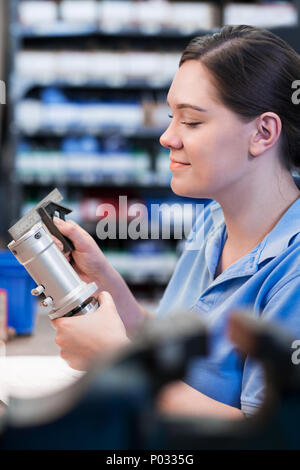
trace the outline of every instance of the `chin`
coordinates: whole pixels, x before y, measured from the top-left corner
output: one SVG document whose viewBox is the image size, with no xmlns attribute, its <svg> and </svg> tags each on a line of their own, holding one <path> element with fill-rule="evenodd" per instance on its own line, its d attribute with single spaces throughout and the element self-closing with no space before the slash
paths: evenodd
<svg viewBox="0 0 300 470">
<path fill-rule="evenodd" d="M 198 188 L 193 188 L 193 187 L 182 184 L 181 183 L 175 180 L 174 182 L 174 176 L 171 181 L 170 186 L 173 192 L 174 193 L 179 196 L 183 197 L 196 198 L 209 198 L 209 196 Z"/>
<path fill-rule="evenodd" d="M 179 196 L 188 197 L 189 197 L 188 191 L 184 184 L 183 185 L 175 181 L 174 180 L 174 176 L 171 181 L 170 186 L 173 192 L 174 193 Z"/>
</svg>

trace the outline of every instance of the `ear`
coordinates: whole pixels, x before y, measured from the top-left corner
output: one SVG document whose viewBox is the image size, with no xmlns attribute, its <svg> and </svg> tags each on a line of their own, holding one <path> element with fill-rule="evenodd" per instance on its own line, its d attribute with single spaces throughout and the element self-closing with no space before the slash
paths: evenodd
<svg viewBox="0 0 300 470">
<path fill-rule="evenodd" d="M 266 112 L 257 118 L 254 122 L 254 131 L 250 139 L 249 146 L 249 152 L 253 157 L 257 157 L 265 152 L 275 145 L 279 138 L 281 133 L 282 127 L 281 120 L 278 115 L 272 112 Z"/>
</svg>

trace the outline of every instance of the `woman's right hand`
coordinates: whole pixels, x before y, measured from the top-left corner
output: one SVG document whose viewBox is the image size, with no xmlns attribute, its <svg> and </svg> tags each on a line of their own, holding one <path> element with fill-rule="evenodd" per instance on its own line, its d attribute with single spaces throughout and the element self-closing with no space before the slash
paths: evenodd
<svg viewBox="0 0 300 470">
<path fill-rule="evenodd" d="M 101 280 L 101 274 L 105 277 L 105 273 L 109 268 L 112 269 L 100 248 L 92 237 L 82 228 L 78 224 L 71 220 L 65 221 L 57 217 L 54 217 L 53 221 L 61 233 L 72 241 L 74 245 L 74 249 L 72 252 L 72 266 L 79 276 L 84 282 L 96 282 L 100 288 Z M 62 250 L 62 244 L 58 239 L 54 237 L 54 240 L 57 246 Z"/>
</svg>

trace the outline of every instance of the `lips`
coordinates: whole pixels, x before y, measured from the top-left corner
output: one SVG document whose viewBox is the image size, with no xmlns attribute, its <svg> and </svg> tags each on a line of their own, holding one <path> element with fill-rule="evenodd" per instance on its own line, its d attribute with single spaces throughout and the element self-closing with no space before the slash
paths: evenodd
<svg viewBox="0 0 300 470">
<path fill-rule="evenodd" d="M 170 160 L 170 164 L 169 166 L 170 170 L 185 168 L 189 167 L 190 165 L 190 163 L 186 163 L 178 161 L 171 159 Z"/>
</svg>

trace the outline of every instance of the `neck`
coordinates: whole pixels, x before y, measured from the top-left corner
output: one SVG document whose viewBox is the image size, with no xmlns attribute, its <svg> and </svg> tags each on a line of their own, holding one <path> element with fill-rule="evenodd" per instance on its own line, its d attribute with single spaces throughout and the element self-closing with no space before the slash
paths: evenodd
<svg viewBox="0 0 300 470">
<path fill-rule="evenodd" d="M 300 193 L 289 172 L 283 172 L 275 179 L 266 181 L 266 177 L 259 185 L 256 179 L 249 181 L 247 185 L 243 182 L 238 183 L 231 188 L 230 193 L 226 194 L 221 197 L 216 199 L 220 204 L 223 210 L 227 231 L 227 245 L 234 247 L 239 247 L 241 252 L 246 252 L 254 248 L 274 227 L 285 212 L 297 199 L 300 195 Z"/>
</svg>

